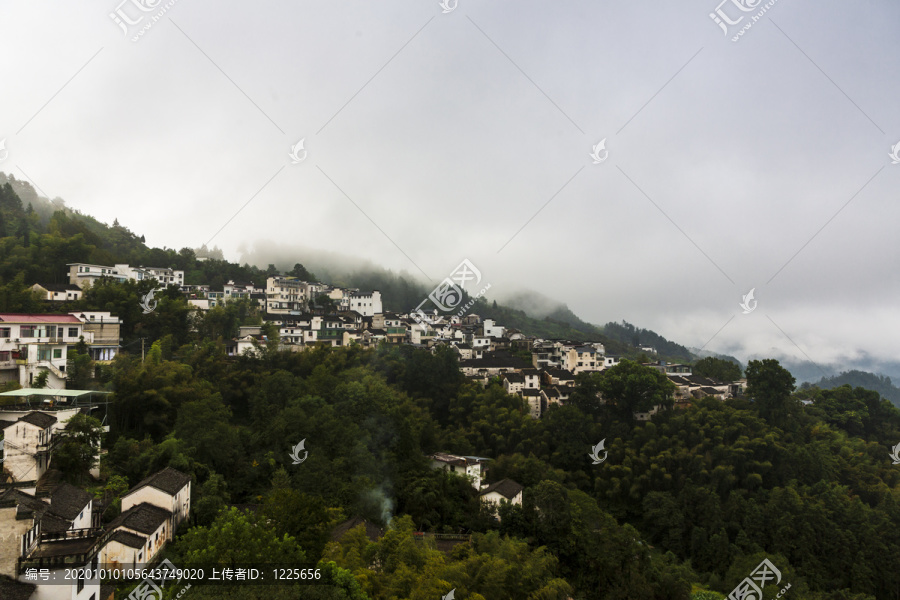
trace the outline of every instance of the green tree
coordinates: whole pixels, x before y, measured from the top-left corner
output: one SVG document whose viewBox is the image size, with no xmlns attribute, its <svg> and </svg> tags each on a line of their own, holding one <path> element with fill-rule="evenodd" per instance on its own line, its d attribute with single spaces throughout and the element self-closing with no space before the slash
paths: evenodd
<svg viewBox="0 0 900 600">
<path fill-rule="evenodd" d="M 79 412 L 66 422 L 65 428 L 56 432 L 51 453 L 51 462 L 55 468 L 63 472 L 64 476 L 74 483 L 80 483 L 86 480 L 90 470 L 98 463 L 98 454 L 103 428 L 101 422 L 97 419 Z"/>
<path fill-rule="evenodd" d="M 699 375 L 721 382 L 731 382 L 741 379 L 742 373 L 740 365 L 736 364 L 729 360 L 722 359 L 715 357 L 706 357 L 696 362 L 693 366 L 693 373 Z"/>
<path fill-rule="evenodd" d="M 673 396 L 676 386 L 667 379 L 665 375 L 658 370 L 651 367 L 646 367 L 628 360 L 622 360 L 619 364 L 602 372 L 598 387 L 603 399 L 612 405 L 612 409 L 620 420 L 631 421 L 634 413 L 650 412 L 655 406 L 670 408 L 674 403 Z"/>
<path fill-rule="evenodd" d="M 779 422 L 783 423 L 792 412 L 796 412 L 798 404 L 791 396 L 795 382 L 795 378 L 774 359 L 751 360 L 746 370 L 747 380 L 747 393 L 755 402 L 761 416 L 770 422 Z"/>
</svg>

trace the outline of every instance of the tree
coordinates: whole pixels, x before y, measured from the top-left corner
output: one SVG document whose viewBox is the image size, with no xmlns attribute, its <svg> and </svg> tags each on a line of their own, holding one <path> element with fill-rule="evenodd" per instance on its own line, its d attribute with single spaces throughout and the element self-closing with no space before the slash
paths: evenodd
<svg viewBox="0 0 900 600">
<path fill-rule="evenodd" d="M 746 370 L 747 380 L 747 393 L 755 402 L 760 415 L 769 422 L 783 422 L 788 416 L 792 409 L 796 410 L 798 403 L 790 397 L 794 388 L 795 378 L 774 359 L 751 360 Z"/>
<path fill-rule="evenodd" d="M 42 369 L 33 380 L 31 387 L 37 389 L 42 389 L 47 387 L 48 381 L 49 371 L 45 369 Z"/>
<path fill-rule="evenodd" d="M 742 374 L 740 366 L 731 361 L 722 359 L 715 357 L 705 357 L 693 365 L 693 373 L 699 375 L 721 382 L 732 382 L 740 379 Z"/>
<path fill-rule="evenodd" d="M 82 483 L 87 477 L 89 472 L 98 462 L 97 456 L 103 429 L 101 422 L 97 419 L 79 412 L 68 420 L 64 429 L 57 432 L 51 455 L 51 461 L 54 467 L 62 471 L 67 478 L 74 483 Z"/>
<path fill-rule="evenodd" d="M 649 412 L 656 406 L 669 409 L 674 403 L 673 396 L 675 386 L 665 375 L 655 368 L 647 367 L 628 360 L 622 360 L 619 364 L 602 372 L 597 386 L 605 401 L 612 404 L 614 413 L 623 421 L 630 421 L 635 413 Z"/>
</svg>

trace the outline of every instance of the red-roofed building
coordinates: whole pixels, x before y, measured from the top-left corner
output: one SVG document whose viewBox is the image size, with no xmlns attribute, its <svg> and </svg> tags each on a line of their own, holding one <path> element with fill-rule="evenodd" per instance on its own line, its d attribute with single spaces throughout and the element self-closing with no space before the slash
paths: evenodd
<svg viewBox="0 0 900 600">
<path fill-rule="evenodd" d="M 89 344 L 93 338 L 90 333 L 85 334 L 82 322 L 71 314 L 22 314 L 0 313 L 0 384 L 16 380 L 22 387 L 32 387 L 35 377 L 44 371 L 48 372 L 47 387 L 57 389 L 65 388 L 65 372 L 68 346 L 76 344 L 83 335 Z"/>
</svg>

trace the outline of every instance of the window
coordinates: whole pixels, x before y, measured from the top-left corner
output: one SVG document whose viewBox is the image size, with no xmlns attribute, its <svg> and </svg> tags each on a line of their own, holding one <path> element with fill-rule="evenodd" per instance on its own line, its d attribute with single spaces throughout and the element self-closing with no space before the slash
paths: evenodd
<svg viewBox="0 0 900 600">
<path fill-rule="evenodd" d="M 76 327 L 69 327 L 68 330 L 68 337 L 78 337 L 79 335 L 78 328 Z M 93 320 L 93 316 L 91 316 L 92 321 Z"/>
<path fill-rule="evenodd" d="M 35 337 L 36 326 L 32 325 L 21 325 L 20 328 L 20 337 L 25 338 L 30 338 Z"/>
<path fill-rule="evenodd" d="M 58 359 L 62 358 L 62 349 L 53 349 L 53 357 L 54 359 Z"/>
<path fill-rule="evenodd" d="M 80 593 L 83 590 L 85 582 L 85 578 L 83 577 L 79 577 L 77 583 L 77 588 L 76 593 Z"/>
<path fill-rule="evenodd" d="M 11 327 L 0 327 L 0 338 L 5 338 L 7 339 L 11 337 Z"/>
<path fill-rule="evenodd" d="M 37 361 L 49 361 L 51 356 L 51 348 L 46 346 L 39 346 L 37 353 Z"/>
</svg>

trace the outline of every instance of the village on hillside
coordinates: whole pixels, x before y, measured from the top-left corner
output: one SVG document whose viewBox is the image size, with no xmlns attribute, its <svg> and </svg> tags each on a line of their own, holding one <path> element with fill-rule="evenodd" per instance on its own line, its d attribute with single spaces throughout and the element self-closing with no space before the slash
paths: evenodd
<svg viewBox="0 0 900 600">
<path fill-rule="evenodd" d="M 261 311 L 265 326 L 241 326 L 239 336 L 226 342 L 228 356 L 259 353 L 270 341 L 264 332 L 277 326 L 279 350 L 301 351 L 322 346 L 405 344 L 434 352 L 442 346 L 456 352 L 462 375 L 483 385 L 497 380 L 509 394 L 521 397 L 531 417 L 539 419 L 552 404 L 566 404 L 580 374 L 603 371 L 619 364 L 619 357 L 606 354 L 603 343 L 535 338 L 473 314 L 441 316 L 384 311 L 380 292 L 341 288 L 283 276 L 269 277 L 262 288 L 251 282 L 228 281 L 221 292 L 209 290 L 209 286 L 184 284 L 184 271 L 160 268 L 80 264 L 69 264 L 69 285 L 33 284 L 32 289 L 61 310 L 47 314 L 0 314 L 0 383 L 21 387 L 0 394 L 0 429 L 3 433 L 3 475 L 0 486 L 0 573 L 21 583 L 0 582 L 0 596 L 29 598 L 36 587 L 71 590 L 73 600 L 109 599 L 111 588 L 95 577 L 63 582 L 64 572 L 74 567 L 133 568 L 157 562 L 165 545 L 173 540 L 178 525 L 189 518 L 191 502 L 191 477 L 172 468 L 163 469 L 133 487 L 121 498 L 121 514 L 104 526 L 100 517 L 108 507 L 83 489 L 61 481 L 61 473 L 50 463 L 51 451 L 80 413 L 99 417 L 106 431 L 106 392 L 66 389 L 68 353 L 80 343 L 94 361 L 109 362 L 121 351 L 121 319 L 107 311 L 65 311 L 66 303 L 80 299 L 84 289 L 103 277 L 119 281 L 152 279 L 164 286 L 177 286 L 195 310 L 206 311 L 231 301 L 247 300 Z M 468 479 L 484 503 L 496 508 L 505 502 L 521 505 L 524 486 L 510 479 L 485 483 L 490 458 L 438 452 L 428 456 L 432 468 L 455 472 Z M 722 400 L 741 395 L 747 381 L 715 381 L 692 373 L 691 366 L 658 361 L 643 363 L 665 375 L 675 385 L 674 407 L 689 407 L 692 399 L 711 397 Z M 425 533 L 448 551 L 469 536 Z M 356 517 L 339 526 L 334 535 L 362 523 L 373 540 L 382 530 Z M 634 415 L 635 420 L 649 420 L 659 407 Z M 95 461 L 107 451 L 96 444 Z M 654 348 L 642 347 L 644 354 L 656 355 Z"/>
</svg>

